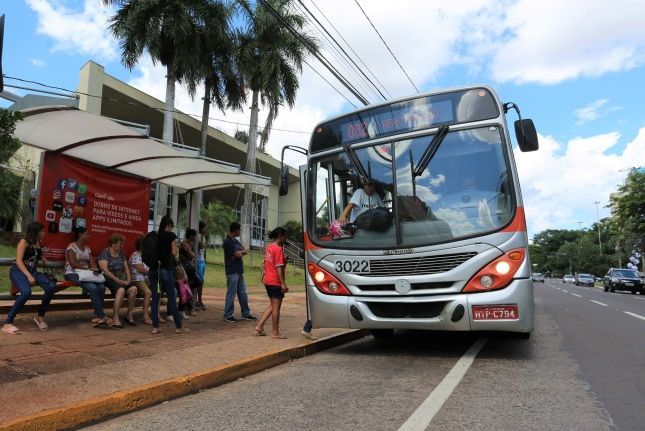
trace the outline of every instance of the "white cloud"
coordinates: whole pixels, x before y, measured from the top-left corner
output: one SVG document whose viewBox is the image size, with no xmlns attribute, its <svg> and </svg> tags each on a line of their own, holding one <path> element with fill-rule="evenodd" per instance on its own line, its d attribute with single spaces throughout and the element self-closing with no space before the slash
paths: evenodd
<svg viewBox="0 0 645 431">
<path fill-rule="evenodd" d="M 621 137 L 618 131 L 589 137 L 575 138 L 566 143 L 560 143 L 550 136 L 539 136 L 540 148 L 537 152 L 523 153 L 516 149 L 515 157 L 519 173 L 530 236 L 553 226 L 576 229 L 580 220 L 585 228 L 596 222 L 594 201 L 599 201 L 604 205 L 608 204 L 609 194 L 616 191 L 617 185 L 623 182 L 626 173 L 620 171 L 641 164 L 645 157 L 645 126 L 629 144 L 628 142 L 621 154 L 607 154 L 608 150 L 618 147 Z M 601 207 L 600 218 L 608 216 L 608 209 Z"/>
<path fill-rule="evenodd" d="M 492 73 L 497 80 L 527 83 L 553 84 L 580 77 L 595 77 L 606 73 L 629 70 L 645 63 L 645 32 L 640 30 L 645 12 L 645 2 L 638 0 L 616 0 L 610 4 L 601 0 L 572 0 L 564 1 L 522 0 L 511 6 L 504 21 L 500 23 L 509 33 L 493 58 Z"/>
<path fill-rule="evenodd" d="M 46 64 L 43 60 L 39 59 L 30 58 L 29 60 L 32 65 L 36 67 L 41 68 L 46 66 Z"/>
<path fill-rule="evenodd" d="M 108 28 L 108 20 L 113 13 L 113 9 L 103 6 L 99 0 L 85 0 L 82 11 L 69 9 L 57 0 L 26 0 L 27 5 L 36 12 L 38 19 L 37 33 L 51 38 L 55 42 L 51 51 L 72 54 L 88 55 L 105 60 L 112 60 L 118 58 L 117 45 Z"/>
</svg>

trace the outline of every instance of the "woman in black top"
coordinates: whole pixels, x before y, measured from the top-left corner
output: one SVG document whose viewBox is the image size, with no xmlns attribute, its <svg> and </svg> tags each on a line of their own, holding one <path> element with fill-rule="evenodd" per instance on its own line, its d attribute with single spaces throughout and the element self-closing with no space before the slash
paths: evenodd
<svg viewBox="0 0 645 431">
<path fill-rule="evenodd" d="M 184 333 L 189 332 L 188 328 L 182 327 L 181 317 L 177 308 L 177 297 L 173 272 L 176 265 L 176 257 L 178 250 L 177 237 L 172 231 L 174 227 L 174 223 L 170 217 L 164 215 L 160 223 L 157 240 L 159 265 L 159 287 L 166 293 L 167 299 L 167 307 L 168 315 L 173 317 L 177 333 Z M 159 291 L 152 285 L 152 306 L 153 334 L 157 334 L 160 332 L 158 315 L 159 297 Z"/>
<path fill-rule="evenodd" d="M 56 290 L 56 285 L 44 274 L 37 271 L 37 262 L 42 259 L 42 246 L 41 241 L 44 235 L 43 225 L 37 222 L 33 222 L 28 225 L 25 237 L 19 241 L 16 251 L 16 261 L 10 267 L 10 278 L 13 284 L 20 292 L 13 305 L 2 328 L 2 332 L 10 334 L 20 334 L 21 330 L 13 324 L 14 318 L 32 294 L 31 286 L 37 284 L 41 286 L 45 292 L 37 316 L 33 319 L 41 331 L 47 330 L 48 326 L 44 319 L 45 312 Z"/>
</svg>

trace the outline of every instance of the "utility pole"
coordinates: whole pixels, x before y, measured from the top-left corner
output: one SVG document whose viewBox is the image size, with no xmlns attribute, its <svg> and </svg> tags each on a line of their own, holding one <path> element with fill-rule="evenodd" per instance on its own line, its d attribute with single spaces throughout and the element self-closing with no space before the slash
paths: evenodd
<svg viewBox="0 0 645 431">
<path fill-rule="evenodd" d="M 598 237 L 599 243 L 599 252 L 601 256 L 602 254 L 601 233 L 600 229 L 599 214 L 598 205 L 601 203 L 598 201 L 594 201 L 595 206 L 596 204 L 597 222 Z"/>
</svg>

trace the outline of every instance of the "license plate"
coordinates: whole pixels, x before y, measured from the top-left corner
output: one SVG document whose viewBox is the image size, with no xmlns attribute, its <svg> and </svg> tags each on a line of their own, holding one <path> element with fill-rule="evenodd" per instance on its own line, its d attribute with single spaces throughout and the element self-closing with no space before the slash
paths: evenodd
<svg viewBox="0 0 645 431">
<path fill-rule="evenodd" d="M 370 273 L 370 260 L 362 258 L 336 258 L 334 262 L 334 268 L 337 273 Z"/>
<path fill-rule="evenodd" d="M 496 305 L 492 306 L 472 306 L 472 310 L 473 320 L 515 320 L 519 319 L 519 314 L 518 305 Z"/>
<path fill-rule="evenodd" d="M 625 286 L 632 286 L 635 284 L 631 282 L 625 282 L 625 284 L 624 282 Z"/>
</svg>

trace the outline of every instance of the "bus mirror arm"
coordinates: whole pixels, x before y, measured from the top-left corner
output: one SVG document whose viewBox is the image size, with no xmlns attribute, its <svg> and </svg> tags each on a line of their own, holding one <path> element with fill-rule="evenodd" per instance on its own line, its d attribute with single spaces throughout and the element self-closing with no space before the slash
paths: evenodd
<svg viewBox="0 0 645 431">
<path fill-rule="evenodd" d="M 434 156 L 440 145 L 443 141 L 449 130 L 448 126 L 444 125 L 444 126 L 439 127 L 433 138 L 426 148 L 414 172 L 413 178 L 421 175 L 424 171 L 431 160 Z"/>
<path fill-rule="evenodd" d="M 279 195 L 284 196 L 288 194 L 289 180 L 289 166 L 284 164 L 284 156 L 285 150 L 291 150 L 307 156 L 309 152 L 304 148 L 293 145 L 286 145 L 282 148 L 281 155 L 280 175 L 279 184 Z"/>
<path fill-rule="evenodd" d="M 535 151 L 539 149 L 539 144 L 536 130 L 533 121 L 530 119 L 522 119 L 518 106 L 512 102 L 502 104 L 505 115 L 511 108 L 515 110 L 519 118 L 514 123 L 516 138 L 521 151 L 526 152 Z"/>
</svg>

